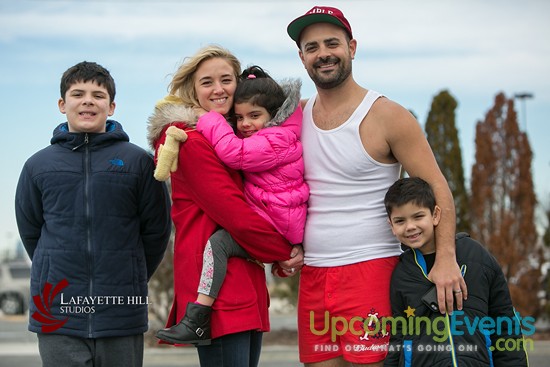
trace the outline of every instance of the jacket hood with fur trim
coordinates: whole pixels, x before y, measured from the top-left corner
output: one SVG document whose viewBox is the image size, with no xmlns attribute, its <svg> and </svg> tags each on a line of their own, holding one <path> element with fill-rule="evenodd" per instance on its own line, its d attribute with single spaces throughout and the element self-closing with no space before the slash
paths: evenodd
<svg viewBox="0 0 550 367">
<path fill-rule="evenodd" d="M 154 151 L 156 143 L 166 126 L 176 122 L 180 122 L 193 129 L 196 125 L 198 118 L 192 107 L 185 106 L 184 104 L 173 102 L 169 102 L 165 99 L 156 104 L 153 114 L 148 118 L 147 125 L 147 140 L 150 146 Z M 300 104 L 301 95 L 300 91 L 302 83 L 300 79 L 284 79 L 280 84 L 286 96 L 286 99 L 272 120 L 267 123 L 265 127 L 278 126 L 288 119 Z"/>
<path fill-rule="evenodd" d="M 159 139 L 165 127 L 175 122 L 181 122 L 189 127 L 193 128 L 198 120 L 197 116 L 192 107 L 185 106 L 184 104 L 167 102 L 162 104 L 163 100 L 157 104 L 153 113 L 148 119 L 147 124 L 147 140 L 151 148 L 155 150 L 156 143 Z"/>
<path fill-rule="evenodd" d="M 266 123 L 266 127 L 279 126 L 289 118 L 294 112 L 300 103 L 301 93 L 300 95 L 301 84 L 302 86 L 301 80 L 297 79 L 285 79 L 279 83 L 283 90 L 286 96 L 286 100 L 285 100 L 272 120 Z"/>
</svg>

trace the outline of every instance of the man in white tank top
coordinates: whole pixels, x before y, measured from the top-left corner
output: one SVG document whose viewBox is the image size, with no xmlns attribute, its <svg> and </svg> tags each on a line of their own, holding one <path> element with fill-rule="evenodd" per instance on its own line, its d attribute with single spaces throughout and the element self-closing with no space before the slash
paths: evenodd
<svg viewBox="0 0 550 367">
<path fill-rule="evenodd" d="M 436 232 L 438 248 L 435 264 L 429 276 L 437 287 L 440 312 L 453 311 L 454 292 L 467 296 L 467 289 L 455 259 L 455 211 L 452 195 L 419 124 L 405 108 L 374 91 L 363 88 L 353 80 L 352 61 L 356 55 L 357 42 L 352 35 L 351 26 L 340 10 L 329 7 L 317 6 L 289 24 L 287 32 L 298 46 L 300 59 L 316 86 L 317 94 L 303 103 L 304 113 L 302 140 L 304 149 L 305 177 L 310 187 L 310 197 L 304 242 L 305 264 L 301 273 L 298 315 L 300 361 L 309 366 L 383 366 L 389 335 L 383 330 L 375 330 L 376 321 L 391 314 L 389 303 L 389 281 L 400 252 L 400 245 L 390 231 L 383 202 L 386 191 L 398 178 L 401 166 L 411 176 L 421 177 L 431 185 L 443 214 Z M 457 308 L 461 310 L 463 297 L 456 297 Z"/>
</svg>

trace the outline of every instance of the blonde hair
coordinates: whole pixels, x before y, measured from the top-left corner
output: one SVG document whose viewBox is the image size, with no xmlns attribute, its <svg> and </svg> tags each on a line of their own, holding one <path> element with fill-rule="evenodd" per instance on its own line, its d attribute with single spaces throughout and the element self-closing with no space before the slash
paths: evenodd
<svg viewBox="0 0 550 367">
<path fill-rule="evenodd" d="M 180 98 L 183 104 L 190 107 L 199 106 L 199 104 L 194 85 L 194 77 L 196 71 L 203 61 L 215 58 L 221 58 L 227 61 L 233 69 L 236 81 L 241 73 L 241 66 L 240 62 L 229 50 L 217 45 L 209 45 L 202 48 L 193 56 L 185 58 L 182 64 L 175 73 L 168 87 L 169 93 Z"/>
</svg>

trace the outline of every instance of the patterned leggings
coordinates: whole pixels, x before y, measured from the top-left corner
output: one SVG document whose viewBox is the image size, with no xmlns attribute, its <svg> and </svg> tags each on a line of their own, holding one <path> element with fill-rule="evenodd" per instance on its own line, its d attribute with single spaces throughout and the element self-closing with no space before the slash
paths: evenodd
<svg viewBox="0 0 550 367">
<path fill-rule="evenodd" d="M 236 243 L 226 230 L 220 229 L 213 234 L 209 239 L 206 245 L 203 256 L 203 264 L 201 276 L 198 289 L 198 293 L 204 294 L 217 299 L 217 297 L 227 271 L 227 264 L 229 257 L 237 257 L 248 258 L 250 257 L 245 250 Z"/>
</svg>

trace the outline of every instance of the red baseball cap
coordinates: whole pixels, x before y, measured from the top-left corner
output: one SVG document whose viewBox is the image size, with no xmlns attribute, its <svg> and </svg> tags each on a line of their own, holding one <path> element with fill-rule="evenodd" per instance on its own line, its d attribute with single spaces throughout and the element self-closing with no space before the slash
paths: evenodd
<svg viewBox="0 0 550 367">
<path fill-rule="evenodd" d="M 288 25 L 287 32 L 291 38 L 299 45 L 300 34 L 302 33 L 303 29 L 310 25 L 317 23 L 330 23 L 342 27 L 346 31 L 350 38 L 353 38 L 350 24 L 339 9 L 331 7 L 319 6 L 315 6 L 304 15 L 297 18 Z"/>
</svg>

